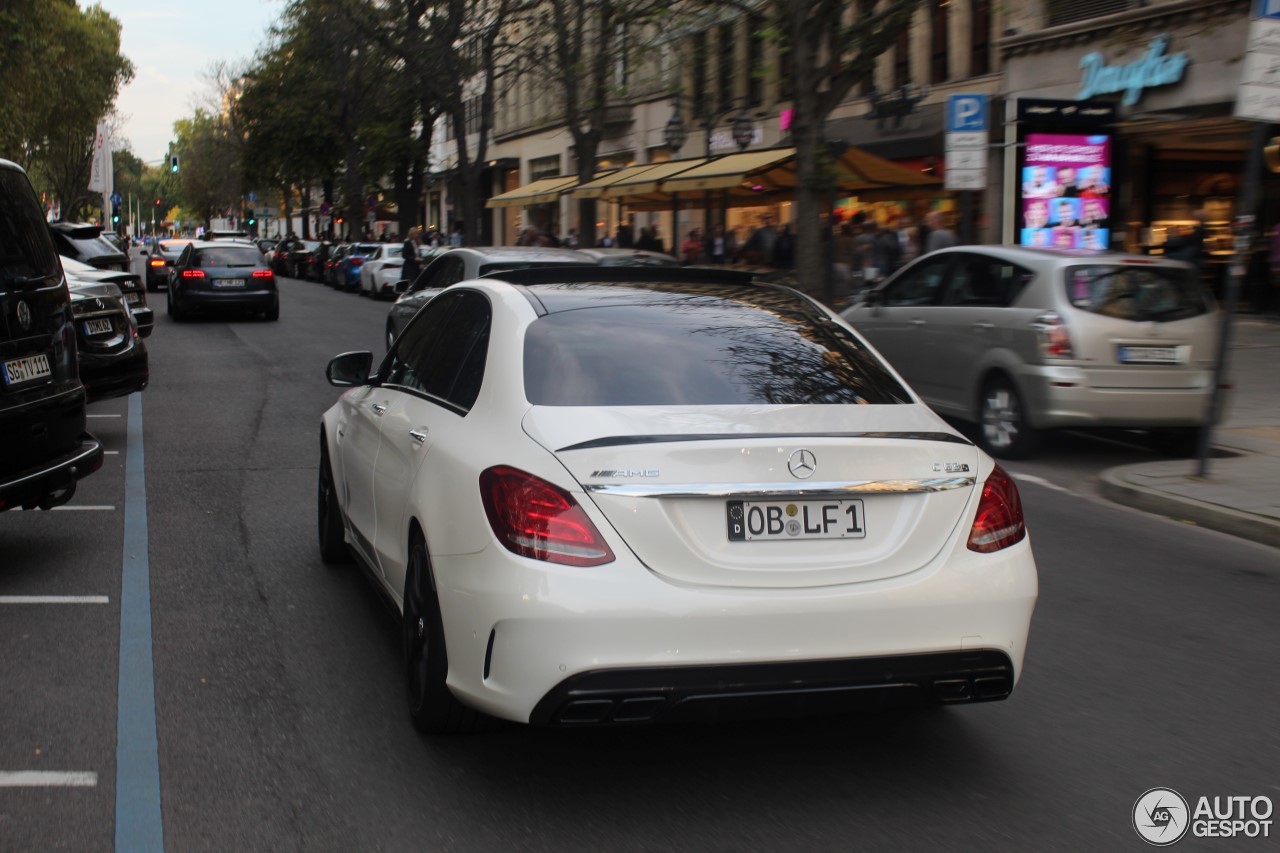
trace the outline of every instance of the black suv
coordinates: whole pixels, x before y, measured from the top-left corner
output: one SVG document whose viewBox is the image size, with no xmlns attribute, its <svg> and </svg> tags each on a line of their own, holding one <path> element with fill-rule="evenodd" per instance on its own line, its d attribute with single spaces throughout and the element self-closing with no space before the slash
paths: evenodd
<svg viewBox="0 0 1280 853">
<path fill-rule="evenodd" d="M 102 445 L 86 432 L 85 393 L 78 372 L 75 329 L 68 288 L 37 198 L 22 168 L 0 159 L 0 450 L 0 511 L 18 507 L 46 509 L 66 502 L 74 493 L 77 481 L 102 466 Z"/>
</svg>

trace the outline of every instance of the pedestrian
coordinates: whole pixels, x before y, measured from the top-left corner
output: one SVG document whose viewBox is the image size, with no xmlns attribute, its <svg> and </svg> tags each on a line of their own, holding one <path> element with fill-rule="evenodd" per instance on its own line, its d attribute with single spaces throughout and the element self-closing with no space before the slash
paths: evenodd
<svg viewBox="0 0 1280 853">
<path fill-rule="evenodd" d="M 641 228 L 639 237 L 636 243 L 635 248 L 639 250 L 661 252 L 663 247 L 657 240 L 654 233 L 654 228 L 645 226 Z"/>
<path fill-rule="evenodd" d="M 421 266 L 416 244 L 414 240 L 408 239 L 404 241 L 402 250 L 403 261 L 401 278 L 412 284 L 418 277 L 421 272 Z"/>
<path fill-rule="evenodd" d="M 462 222 L 455 222 L 449 241 L 450 246 L 462 246 L 464 243 L 465 236 Z"/>
<path fill-rule="evenodd" d="M 567 248 L 574 249 L 578 248 L 579 244 L 577 233 L 575 228 L 571 228 L 563 242 L 563 245 Z"/>
<path fill-rule="evenodd" d="M 695 228 L 689 232 L 688 237 L 681 246 L 681 257 L 685 265 L 694 264 L 701 261 L 703 252 L 703 245 L 699 230 Z"/>
<path fill-rule="evenodd" d="M 616 236 L 616 245 L 621 248 L 634 248 L 635 240 L 634 231 L 630 222 L 627 222 L 618 224 Z"/>
<path fill-rule="evenodd" d="M 712 234 L 708 248 L 711 263 L 716 264 L 724 264 L 727 256 L 727 246 L 725 236 L 722 227 L 718 225 L 713 227 Z"/>
<path fill-rule="evenodd" d="M 836 279 L 842 290 L 847 291 L 851 288 L 853 280 L 853 272 L 856 268 L 857 252 L 855 246 L 855 236 L 851 222 L 842 222 L 837 233 L 834 238 L 833 251 L 833 256 Z"/>
<path fill-rule="evenodd" d="M 791 269 L 794 262 L 794 240 L 789 223 L 784 223 L 777 233 L 774 243 L 771 259 L 772 265 L 780 269 Z"/>
<path fill-rule="evenodd" d="M 955 247 L 958 242 L 955 234 L 947 226 L 942 213 L 938 211 L 930 211 L 925 218 L 925 223 L 928 231 L 923 248 L 925 254 L 941 249 Z"/>
<path fill-rule="evenodd" d="M 1204 243 L 1207 236 L 1207 229 L 1205 223 L 1208 217 L 1207 210 L 1197 210 L 1192 215 L 1195 225 L 1189 229 L 1184 230 L 1181 234 L 1166 242 L 1165 247 L 1165 257 L 1190 263 L 1196 268 L 1198 272 L 1203 270 L 1205 255 Z"/>
</svg>

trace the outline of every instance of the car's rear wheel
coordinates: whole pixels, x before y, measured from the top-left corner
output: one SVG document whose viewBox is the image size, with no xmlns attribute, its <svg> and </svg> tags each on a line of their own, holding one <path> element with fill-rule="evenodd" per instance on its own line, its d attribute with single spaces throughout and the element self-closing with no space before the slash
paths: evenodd
<svg viewBox="0 0 1280 853">
<path fill-rule="evenodd" d="M 430 563 L 425 542 L 417 537 L 411 547 L 406 575 L 403 616 L 403 633 L 408 700 L 411 719 L 417 730 L 430 734 L 444 734 L 477 731 L 482 725 L 485 717 L 459 703 L 446 685 L 448 666 L 444 635 L 437 598 L 432 585 Z"/>
<path fill-rule="evenodd" d="M 280 315 L 280 311 L 278 299 L 264 312 L 264 316 L 267 321 L 278 321 Z"/>
<path fill-rule="evenodd" d="M 175 321 L 180 322 L 185 319 L 186 314 L 176 302 L 173 296 L 172 289 L 167 290 L 167 297 L 166 306 L 168 315 Z"/>
<path fill-rule="evenodd" d="M 352 558 L 345 541 L 343 525 L 337 498 L 328 451 L 322 439 L 322 446 L 318 482 L 318 529 L 320 553 L 323 560 L 330 563 L 341 563 L 350 562 Z"/>
<path fill-rule="evenodd" d="M 1024 458 L 1033 452 L 1039 441 L 1039 433 L 1028 422 L 1023 401 L 1010 380 L 1002 376 L 996 376 L 987 381 L 982 394 L 980 410 L 980 440 L 984 449 L 994 457 L 1008 459 Z"/>
</svg>

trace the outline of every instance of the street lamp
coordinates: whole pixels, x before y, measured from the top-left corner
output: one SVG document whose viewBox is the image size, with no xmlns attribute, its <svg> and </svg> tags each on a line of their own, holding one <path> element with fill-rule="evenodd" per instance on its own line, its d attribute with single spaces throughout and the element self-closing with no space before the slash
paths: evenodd
<svg viewBox="0 0 1280 853">
<path fill-rule="evenodd" d="M 709 160 L 712 155 L 712 145 L 713 131 L 723 120 L 737 109 L 738 98 L 731 98 L 723 102 L 718 110 L 712 106 L 710 98 L 700 98 L 693 111 L 693 117 L 704 132 L 704 157 Z M 672 108 L 673 112 L 664 130 L 665 140 L 673 158 L 687 140 L 687 132 L 683 119 L 679 93 L 673 97 Z M 740 151 L 745 151 L 754 140 L 756 130 L 754 121 L 744 106 L 731 125 L 731 136 Z M 704 197 L 704 241 L 711 239 L 711 192 L 707 190 Z M 722 220 L 727 214 L 727 190 L 723 193 Z M 678 243 L 678 231 L 674 236 Z"/>
</svg>

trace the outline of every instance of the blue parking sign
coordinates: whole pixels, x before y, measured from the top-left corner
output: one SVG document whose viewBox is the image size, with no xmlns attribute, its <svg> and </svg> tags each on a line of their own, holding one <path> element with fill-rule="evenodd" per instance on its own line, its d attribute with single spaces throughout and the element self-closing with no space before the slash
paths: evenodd
<svg viewBox="0 0 1280 853">
<path fill-rule="evenodd" d="M 957 94 L 949 96 L 947 104 L 947 120 L 946 131 L 950 133 L 984 131 L 989 130 L 988 119 L 988 96 L 984 94 Z"/>
</svg>

